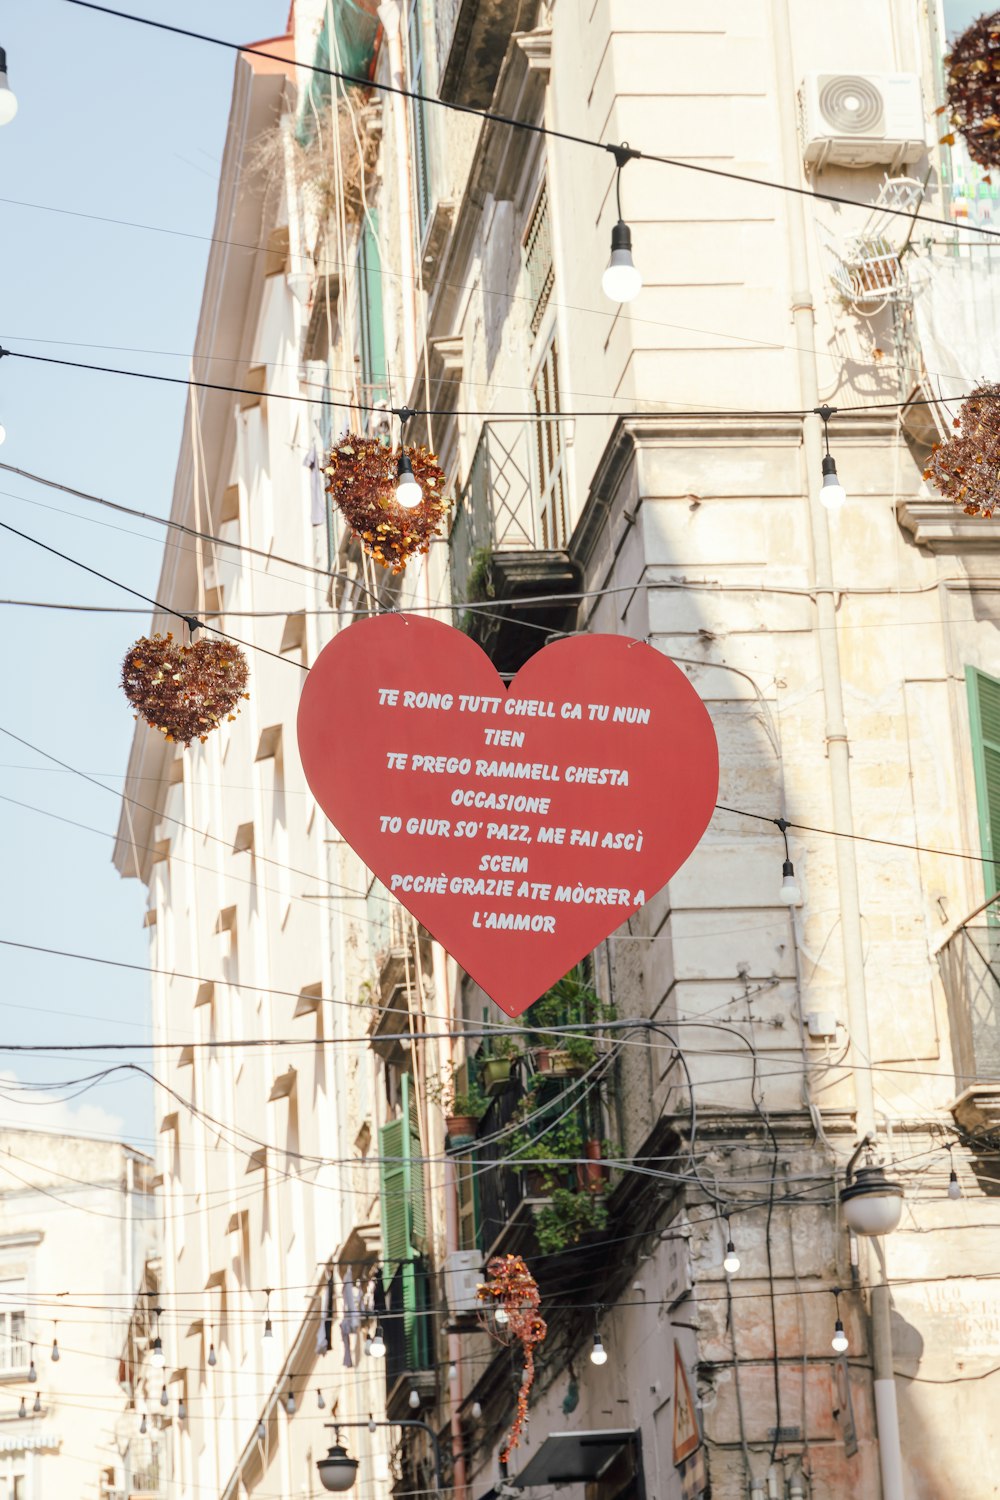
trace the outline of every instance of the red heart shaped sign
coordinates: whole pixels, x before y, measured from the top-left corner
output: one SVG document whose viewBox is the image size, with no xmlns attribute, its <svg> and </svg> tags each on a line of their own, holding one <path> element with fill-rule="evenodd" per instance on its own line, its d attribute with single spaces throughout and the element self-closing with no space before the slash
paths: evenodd
<svg viewBox="0 0 1000 1500">
<path fill-rule="evenodd" d="M 698 843 L 713 812 L 718 783 L 718 751 L 710 716 L 687 678 L 668 659 L 646 644 L 610 634 L 560 639 L 531 657 L 507 690 L 481 647 L 452 626 L 414 615 L 386 614 L 354 624 L 325 647 L 307 677 L 298 714 L 299 749 L 308 783 L 326 815 L 383 883 L 509 1015 L 516 1017 L 670 879 Z"/>
</svg>

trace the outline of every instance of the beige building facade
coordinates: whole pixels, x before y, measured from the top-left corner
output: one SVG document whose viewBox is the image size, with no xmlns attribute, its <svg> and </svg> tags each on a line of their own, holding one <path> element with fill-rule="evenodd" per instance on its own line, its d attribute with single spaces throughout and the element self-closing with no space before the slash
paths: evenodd
<svg viewBox="0 0 1000 1500">
<path fill-rule="evenodd" d="M 947 310 L 946 288 L 974 298 L 993 284 L 990 252 L 968 250 L 958 214 L 961 157 L 934 144 L 947 13 L 902 1 L 678 6 L 671 0 L 475 0 L 297 5 L 289 34 L 239 59 L 194 368 L 196 378 L 239 388 L 192 392 L 172 517 L 205 536 L 167 549 L 158 597 L 250 643 L 251 697 L 239 719 L 185 753 L 137 729 L 116 861 L 149 886 L 156 1039 L 171 1044 L 158 1166 L 170 1375 L 188 1415 L 172 1436 L 175 1494 L 313 1494 L 335 1406 L 362 1492 L 488 1494 L 564 1484 L 571 1500 L 671 1500 L 696 1494 L 980 1500 L 992 1492 L 997 1309 L 992 1272 L 997 993 L 992 908 L 1000 706 L 997 545 L 990 525 L 937 500 L 921 478 L 932 441 L 948 430 L 927 399 L 966 390 L 989 365 L 993 326 L 984 311 L 980 343 Z M 581 1068 L 553 1073 L 541 1020 L 495 1034 L 500 1014 L 368 873 L 312 804 L 295 749 L 300 682 L 325 642 L 371 608 L 433 609 L 473 635 L 507 676 L 551 635 L 604 630 L 648 641 L 681 665 L 713 716 L 721 759 L 720 810 L 687 865 L 584 968 L 592 1048 Z M 348 422 L 316 398 L 359 406 L 349 425 L 399 437 L 391 407 L 417 409 L 406 434 L 439 452 L 455 502 L 449 533 L 400 579 L 373 570 L 315 492 L 309 463 Z M 490 1253 L 523 1253 L 539 1280 L 549 1322 L 524 1441 L 500 1468 L 520 1367 L 477 1320 L 474 1288 Z M 899 1228 L 882 1239 L 853 1235 L 841 1197 L 856 1146 L 870 1135 L 868 1154 L 905 1190 Z M 619 186 L 644 290 L 622 307 L 600 291 L 616 207 L 615 157 L 567 135 L 667 158 L 626 161 Z M 449 1069 L 490 1086 L 470 1136 L 446 1125 Z M 294 69 L 295 59 L 458 105 L 351 87 L 331 110 L 329 76 Z M 825 428 L 848 500 L 836 511 L 820 503 Z M 318 1353 L 332 1275 L 334 1347 Z M 781 900 L 788 859 L 798 895 Z"/>
</svg>

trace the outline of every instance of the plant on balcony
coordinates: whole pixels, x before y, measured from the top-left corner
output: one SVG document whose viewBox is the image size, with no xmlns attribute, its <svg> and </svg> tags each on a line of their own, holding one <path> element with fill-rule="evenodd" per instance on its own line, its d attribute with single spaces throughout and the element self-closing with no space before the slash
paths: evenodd
<svg viewBox="0 0 1000 1500">
<path fill-rule="evenodd" d="M 465 1090 L 457 1090 L 454 1065 L 449 1063 L 443 1073 L 434 1076 L 427 1082 L 426 1095 L 429 1101 L 441 1108 L 445 1116 L 448 1136 L 455 1139 L 473 1135 L 477 1124 L 489 1105 L 487 1094 L 474 1082 Z"/>
<path fill-rule="evenodd" d="M 1000 501 L 1000 384 L 985 384 L 975 389 L 962 404 L 954 425 L 961 430 L 943 444 L 935 445 L 923 478 L 931 481 L 944 496 L 962 507 L 966 514 L 989 518 Z"/>
<path fill-rule="evenodd" d="M 539 1210 L 535 1218 L 535 1230 L 540 1250 L 546 1254 L 556 1254 L 578 1243 L 587 1233 L 604 1230 L 608 1222 L 606 1189 L 602 1186 L 598 1191 L 582 1191 L 557 1187 L 552 1193 L 550 1203 Z"/>
<path fill-rule="evenodd" d="M 324 470 L 327 490 L 364 550 L 380 565 L 401 574 L 411 556 L 427 553 L 431 539 L 441 531 L 450 504 L 444 494 L 445 478 L 434 454 L 424 447 L 410 444 L 403 449 L 384 445 L 375 438 L 346 433 L 330 451 Z M 424 494 L 420 504 L 409 510 L 396 501 L 397 466 L 401 450 L 409 457 L 414 477 Z"/>
<path fill-rule="evenodd" d="M 493 1093 L 501 1091 L 509 1080 L 514 1062 L 521 1056 L 523 1046 L 520 1036 L 497 1034 L 491 1034 L 487 1046 L 479 1056 L 477 1062 L 480 1077 L 486 1090 Z"/>
<path fill-rule="evenodd" d="M 538 1107 L 537 1090 L 530 1088 L 514 1117 L 519 1123 L 510 1139 L 509 1166 L 518 1174 L 527 1174 L 538 1194 L 549 1195 L 575 1180 L 575 1163 L 583 1156 L 584 1144 L 583 1130 L 575 1113 L 546 1125 L 531 1119 Z"/>
<path fill-rule="evenodd" d="M 546 1031 L 547 1027 L 580 1026 L 596 1029 L 600 1024 L 615 1017 L 614 1007 L 604 1004 L 583 971 L 582 966 L 577 966 L 560 980 L 525 1012 L 525 1021 L 538 1033 L 535 1051 L 536 1065 L 541 1072 L 556 1076 L 567 1076 L 584 1072 L 597 1060 L 597 1049 L 593 1038 L 583 1032 L 570 1033 Z"/>
</svg>

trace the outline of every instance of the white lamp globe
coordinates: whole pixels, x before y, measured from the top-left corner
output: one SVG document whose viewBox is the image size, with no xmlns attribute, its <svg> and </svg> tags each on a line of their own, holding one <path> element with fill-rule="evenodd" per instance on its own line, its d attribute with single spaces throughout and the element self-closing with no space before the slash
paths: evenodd
<svg viewBox="0 0 1000 1500">
<path fill-rule="evenodd" d="M 17 113 L 18 103 L 16 96 L 10 88 L 8 83 L 7 72 L 6 54 L 4 49 L 0 46 L 0 126 L 10 123 Z"/>
<path fill-rule="evenodd" d="M 397 480 L 395 495 L 398 502 L 405 509 L 414 509 L 422 502 L 423 493 L 413 473 L 411 461 L 405 452 L 401 452 L 397 467 Z"/>
<path fill-rule="evenodd" d="M 846 1352 L 849 1346 L 849 1342 L 841 1319 L 837 1318 L 835 1322 L 835 1329 L 832 1341 L 832 1349 L 839 1354 Z"/>
<path fill-rule="evenodd" d="M 351 1489 L 355 1481 L 359 1461 L 349 1456 L 343 1446 L 338 1442 L 330 1448 L 326 1457 L 318 1461 L 317 1467 L 323 1488 L 329 1492 L 343 1492 Z"/>
<path fill-rule="evenodd" d="M 904 1189 L 901 1184 L 888 1179 L 880 1166 L 858 1168 L 854 1180 L 841 1190 L 840 1199 L 845 1222 L 855 1233 L 866 1236 L 881 1236 L 892 1232 L 898 1226 L 901 1216 Z"/>
<path fill-rule="evenodd" d="M 386 1352 L 386 1347 L 380 1331 L 376 1331 L 376 1333 L 370 1344 L 368 1351 L 369 1355 L 377 1359 L 385 1358 Z"/>
<path fill-rule="evenodd" d="M 605 1364 L 608 1359 L 608 1354 L 604 1347 L 599 1333 L 595 1333 L 593 1347 L 590 1354 L 590 1359 L 592 1363 L 599 1366 Z"/>
<path fill-rule="evenodd" d="M 739 1271 L 741 1264 L 740 1258 L 736 1252 L 733 1240 L 727 1241 L 726 1253 L 723 1262 L 723 1268 L 728 1274 L 733 1275 Z"/>
<path fill-rule="evenodd" d="M 837 473 L 835 460 L 828 454 L 823 458 L 822 465 L 823 478 L 819 498 L 822 505 L 827 509 L 832 511 L 841 509 L 846 501 L 846 494 L 839 480 Z"/>
<path fill-rule="evenodd" d="M 606 296 L 614 302 L 625 303 L 633 301 L 643 286 L 642 275 L 633 262 L 630 228 L 620 219 L 612 229 L 610 260 L 602 276 L 602 288 Z"/>
</svg>

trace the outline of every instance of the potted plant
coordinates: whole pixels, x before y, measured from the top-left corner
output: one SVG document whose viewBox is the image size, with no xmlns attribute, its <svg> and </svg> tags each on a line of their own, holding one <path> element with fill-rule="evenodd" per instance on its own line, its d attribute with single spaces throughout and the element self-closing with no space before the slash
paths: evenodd
<svg viewBox="0 0 1000 1500">
<path fill-rule="evenodd" d="M 574 1116 L 546 1123 L 528 1119 L 535 1109 L 535 1100 L 530 1093 L 520 1107 L 522 1121 L 511 1137 L 508 1162 L 513 1172 L 526 1175 L 526 1184 L 530 1196 L 549 1196 L 558 1188 L 576 1179 L 574 1162 L 582 1155 L 583 1137 L 579 1122 Z"/>
<path fill-rule="evenodd" d="M 556 1254 L 578 1243 L 586 1234 L 603 1230 L 609 1221 L 604 1193 L 577 1192 L 559 1187 L 552 1192 L 550 1203 L 538 1211 L 535 1220 L 535 1229 L 540 1251 L 545 1254 Z"/>
<path fill-rule="evenodd" d="M 468 1138 L 474 1135 L 478 1123 L 488 1106 L 489 1100 L 481 1088 L 474 1083 L 464 1090 L 457 1089 L 454 1065 L 449 1064 L 444 1075 L 436 1075 L 427 1082 L 426 1094 L 429 1101 L 441 1108 L 444 1114 L 448 1137 L 452 1139 Z"/>
<path fill-rule="evenodd" d="M 554 985 L 526 1011 L 526 1019 L 538 1036 L 533 1058 L 538 1072 L 553 1077 L 574 1077 L 586 1072 L 597 1060 L 597 1047 L 588 1030 L 613 1017 L 613 1007 L 604 1005 L 593 986 L 585 976 L 581 966 L 577 966 Z M 547 1028 L 584 1027 L 589 1029 L 570 1032 Z"/>
<path fill-rule="evenodd" d="M 514 1037 L 492 1036 L 489 1043 L 489 1052 L 479 1056 L 479 1072 L 483 1087 L 491 1094 L 500 1092 L 509 1081 L 513 1063 L 520 1055 L 520 1047 Z"/>
</svg>

